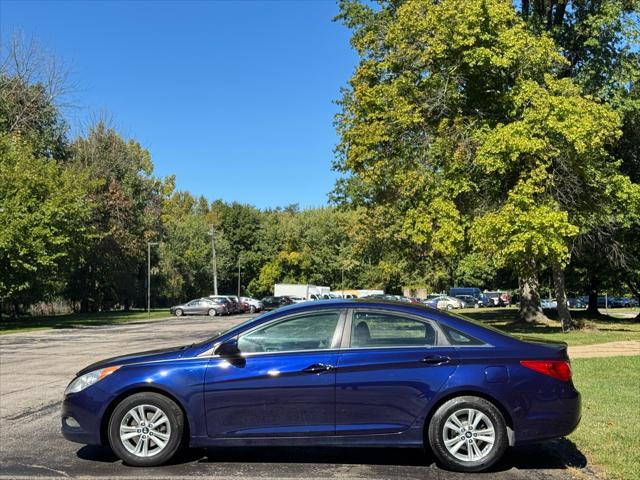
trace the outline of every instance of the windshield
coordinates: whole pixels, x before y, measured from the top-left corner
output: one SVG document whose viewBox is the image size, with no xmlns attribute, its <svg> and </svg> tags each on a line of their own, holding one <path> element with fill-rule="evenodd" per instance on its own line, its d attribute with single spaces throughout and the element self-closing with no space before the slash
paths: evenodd
<svg viewBox="0 0 640 480">
<path fill-rule="evenodd" d="M 227 334 L 228 333 L 237 329 L 241 329 L 247 325 L 264 317 L 273 313 L 274 312 L 266 312 L 261 315 L 254 317 L 248 319 L 224 331 L 220 332 L 214 336 L 210 337 L 203 341 L 194 345 L 197 346 L 202 346 L 213 342 L 217 339 Z"/>
</svg>

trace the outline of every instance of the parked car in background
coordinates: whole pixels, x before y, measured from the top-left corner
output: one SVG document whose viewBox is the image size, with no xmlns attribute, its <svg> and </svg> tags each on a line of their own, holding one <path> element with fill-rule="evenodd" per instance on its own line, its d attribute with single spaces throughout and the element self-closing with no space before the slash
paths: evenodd
<svg viewBox="0 0 640 480">
<path fill-rule="evenodd" d="M 460 298 L 463 296 L 470 296 L 475 298 L 479 307 L 487 307 L 494 306 L 494 302 L 486 295 L 482 293 L 480 289 L 476 287 L 457 287 L 449 289 L 449 296 Z"/>
<path fill-rule="evenodd" d="M 479 308 L 484 305 L 481 300 L 471 295 L 456 295 L 455 297 L 463 303 L 463 308 Z"/>
<path fill-rule="evenodd" d="M 227 295 L 211 295 L 207 298 L 216 299 L 223 299 L 229 301 L 229 313 L 243 313 L 243 308 L 237 296 Z"/>
<path fill-rule="evenodd" d="M 491 306 L 495 306 L 499 307 L 508 306 L 510 303 L 510 296 L 508 292 L 502 291 L 486 291 L 483 295 L 487 297 L 491 300 L 492 304 Z"/>
<path fill-rule="evenodd" d="M 557 301 L 553 299 L 541 299 L 540 302 L 542 308 L 545 309 L 556 309 L 557 307 Z"/>
<path fill-rule="evenodd" d="M 232 327 L 229 331 L 195 344 L 105 359 L 81 370 L 65 389 L 61 412 L 62 435 L 70 441 L 107 446 L 129 466 L 150 467 L 169 462 L 182 447 L 256 446 L 410 447 L 429 450 L 448 469 L 473 473 L 491 468 L 512 447 L 569 435 L 581 419 L 581 398 L 573 383 L 566 343 L 524 340 L 467 320 L 415 304 L 349 300 L 296 304 Z"/>
<path fill-rule="evenodd" d="M 292 301 L 294 303 L 302 303 L 307 301 L 309 301 L 305 298 L 294 296 L 288 296 Z"/>
<path fill-rule="evenodd" d="M 273 310 L 285 306 L 290 305 L 294 303 L 289 297 L 285 296 L 266 296 L 261 301 L 263 304 L 265 310 Z"/>
<path fill-rule="evenodd" d="M 454 309 L 463 308 L 463 302 L 457 298 L 444 295 L 441 295 L 430 299 L 423 302 L 428 306 L 442 310 L 450 310 Z"/>
<path fill-rule="evenodd" d="M 249 313 L 254 313 L 262 311 L 264 307 L 263 303 L 259 300 L 255 299 L 251 297 L 240 297 L 240 300 L 248 305 L 248 309 Z"/>
<path fill-rule="evenodd" d="M 582 298 L 578 297 L 579 298 L 573 298 L 573 297 L 567 299 L 568 306 L 571 308 L 585 308 L 588 306 L 588 302 L 585 302 Z"/>
<path fill-rule="evenodd" d="M 206 315 L 210 316 L 223 315 L 227 312 L 224 306 L 217 303 L 206 298 L 198 298 L 183 304 L 177 305 L 170 308 L 170 313 L 177 316 L 188 315 Z"/>
</svg>

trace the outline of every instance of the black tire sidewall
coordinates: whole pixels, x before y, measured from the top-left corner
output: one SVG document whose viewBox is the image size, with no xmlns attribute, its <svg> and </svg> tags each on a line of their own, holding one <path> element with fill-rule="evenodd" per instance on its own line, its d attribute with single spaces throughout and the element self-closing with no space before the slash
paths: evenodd
<svg viewBox="0 0 640 480">
<path fill-rule="evenodd" d="M 155 466 L 163 464 L 173 457 L 182 445 L 185 430 L 183 412 L 177 404 L 166 396 L 153 392 L 141 392 L 130 396 L 121 401 L 111 414 L 108 426 L 108 439 L 112 450 L 125 464 L 133 466 Z M 171 436 L 167 445 L 163 451 L 151 457 L 145 458 L 138 457 L 128 452 L 121 442 L 119 434 L 119 430 L 122 419 L 131 408 L 142 404 L 157 406 L 168 416 L 171 428 Z"/>
<path fill-rule="evenodd" d="M 508 445 L 508 440 L 506 423 L 500 411 L 490 402 L 480 397 L 468 396 L 461 396 L 449 400 L 439 407 L 430 422 L 428 429 L 428 439 L 431 449 L 438 460 L 448 469 L 461 472 L 478 472 L 488 469 L 502 457 Z M 465 408 L 473 408 L 487 415 L 493 424 L 496 434 L 496 438 L 493 449 L 486 458 L 474 462 L 463 462 L 449 453 L 444 444 L 443 437 L 444 424 L 449 416 L 456 411 Z"/>
</svg>

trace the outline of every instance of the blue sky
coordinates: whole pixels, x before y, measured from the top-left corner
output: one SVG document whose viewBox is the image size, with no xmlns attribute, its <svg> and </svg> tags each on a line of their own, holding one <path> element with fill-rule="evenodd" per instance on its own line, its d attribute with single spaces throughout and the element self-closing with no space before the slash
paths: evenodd
<svg viewBox="0 0 640 480">
<path fill-rule="evenodd" d="M 27 1 L 0 0 L 0 26 L 3 39 L 17 29 L 36 40 L 70 64 L 76 91 L 72 100 L 79 107 L 65 112 L 74 128 L 104 111 L 111 115 L 120 131 L 136 139 L 151 152 L 157 176 L 176 174 L 177 187 L 208 198 L 250 203 L 262 208 L 298 203 L 302 206 L 324 206 L 337 174 L 330 169 L 337 137 L 332 123 L 340 88 L 345 85 L 355 66 L 356 55 L 349 45 L 349 30 L 331 20 L 338 10 L 334 0 L 302 1 L 132 2 Z"/>
</svg>

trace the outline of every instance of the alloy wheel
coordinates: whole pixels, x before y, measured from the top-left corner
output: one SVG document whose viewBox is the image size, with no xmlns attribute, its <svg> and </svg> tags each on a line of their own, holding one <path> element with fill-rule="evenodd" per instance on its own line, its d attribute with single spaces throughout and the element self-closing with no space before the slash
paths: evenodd
<svg viewBox="0 0 640 480">
<path fill-rule="evenodd" d="M 166 446 L 171 436 L 171 427 L 169 419 L 165 412 L 156 406 L 155 405 L 139 405 L 129 410 L 124 416 L 120 424 L 119 433 L 122 444 L 128 452 L 138 457 L 151 457 L 160 453 Z"/>
<path fill-rule="evenodd" d="M 459 460 L 467 462 L 474 462 L 484 459 L 492 450 L 496 440 L 496 435 L 494 426 L 489 417 L 477 409 L 471 408 L 466 408 L 454 412 L 447 419 L 444 425 L 443 432 L 444 444 L 449 453 Z"/>
</svg>

